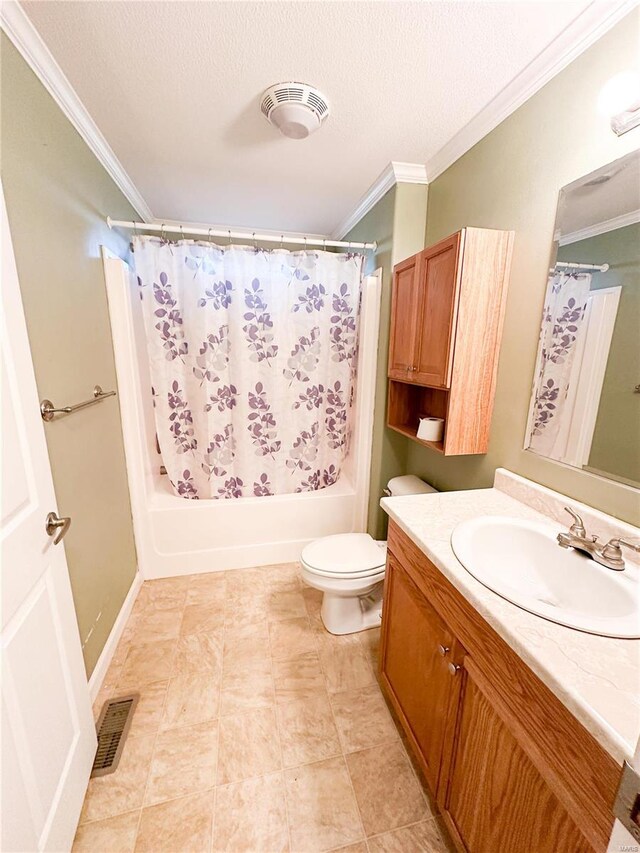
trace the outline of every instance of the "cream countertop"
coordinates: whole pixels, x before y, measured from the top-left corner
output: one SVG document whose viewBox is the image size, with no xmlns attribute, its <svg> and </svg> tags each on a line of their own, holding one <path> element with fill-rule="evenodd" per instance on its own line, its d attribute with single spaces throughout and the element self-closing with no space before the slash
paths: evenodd
<svg viewBox="0 0 640 853">
<path fill-rule="evenodd" d="M 484 586 L 465 570 L 454 554 L 450 542 L 451 533 L 458 523 L 477 516 L 496 515 L 550 522 L 560 506 L 569 503 L 584 513 L 588 532 L 613 531 L 623 535 L 639 535 L 635 529 L 499 468 L 496 477 L 498 488 L 387 498 L 381 499 L 382 508 L 440 570 L 509 645 L 618 762 L 632 759 L 640 734 L 640 640 L 616 639 L 596 636 L 558 625 L 517 607 Z M 639 587 L 637 563 L 625 569 L 625 580 Z M 505 489 L 528 499 L 526 504 L 506 494 Z M 545 510 L 544 514 L 531 507 L 530 503 Z M 569 526 L 558 522 L 558 531 Z"/>
</svg>

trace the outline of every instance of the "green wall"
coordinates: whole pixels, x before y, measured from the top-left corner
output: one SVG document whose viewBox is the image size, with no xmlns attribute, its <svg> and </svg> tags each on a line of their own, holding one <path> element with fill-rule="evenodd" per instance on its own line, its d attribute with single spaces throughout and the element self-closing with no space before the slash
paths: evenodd
<svg viewBox="0 0 640 853">
<path fill-rule="evenodd" d="M 343 239 L 357 241 L 376 241 L 378 245 L 376 252 L 370 254 L 367 260 L 366 272 L 370 273 L 380 266 L 382 270 L 382 288 L 373 435 L 368 524 L 368 529 L 372 536 L 382 539 L 386 536 L 386 516 L 379 507 L 382 491 L 391 477 L 405 473 L 407 464 L 407 442 L 403 437 L 386 427 L 387 371 L 392 270 L 394 265 L 404 258 L 423 249 L 427 204 L 427 189 L 425 185 L 401 183 L 392 188 Z"/>
<path fill-rule="evenodd" d="M 558 260 L 597 264 L 610 263 L 610 268 L 606 273 L 592 272 L 591 290 L 620 286 L 622 290 L 610 348 L 588 466 L 596 471 L 607 472 L 627 481 L 631 480 L 640 485 L 640 401 L 633 389 L 640 380 L 640 224 L 635 224 L 560 247 L 558 251 Z"/>
<path fill-rule="evenodd" d="M 117 187 L 5 35 L 0 43 L 2 179 L 40 399 L 47 397 L 59 406 L 86 399 L 97 382 L 106 390 L 117 387 L 100 248 L 102 243 L 124 258 L 128 251 L 127 243 L 104 224 L 106 214 L 123 219 L 138 218 Z M 93 669 L 137 571 L 118 399 L 109 399 L 99 405 L 44 425 L 59 513 L 73 518 L 65 546 L 87 674 Z"/>
<path fill-rule="evenodd" d="M 638 67 L 637 35 L 640 24 L 640 10 L 635 10 L 429 185 L 426 242 L 427 246 L 463 227 L 472 226 L 514 230 L 516 235 L 489 452 L 482 456 L 445 458 L 408 440 L 407 469 L 444 490 L 490 487 L 498 465 L 631 522 L 640 520 L 638 492 L 626 486 L 540 458 L 523 450 L 523 444 L 559 188 L 640 146 L 640 128 L 617 138 L 597 109 L 598 93 L 605 82 L 618 72 Z"/>
</svg>

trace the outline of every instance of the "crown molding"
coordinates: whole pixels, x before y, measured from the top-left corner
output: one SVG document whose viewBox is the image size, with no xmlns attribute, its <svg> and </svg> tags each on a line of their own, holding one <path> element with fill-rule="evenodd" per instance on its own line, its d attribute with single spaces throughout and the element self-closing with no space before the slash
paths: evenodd
<svg viewBox="0 0 640 853">
<path fill-rule="evenodd" d="M 430 183 L 523 104 L 575 59 L 592 45 L 625 16 L 638 6 L 639 0 L 595 0 L 575 19 L 524 69 L 469 122 L 442 147 L 425 165 Z"/>
<path fill-rule="evenodd" d="M 360 199 L 355 208 L 333 231 L 331 235 L 332 239 L 341 240 L 377 203 L 392 187 L 399 183 L 427 184 L 427 173 L 425 165 L 393 161 L 392 160 Z"/>
<path fill-rule="evenodd" d="M 4 0 L 0 5 L 0 25 L 22 56 L 125 196 L 144 221 L 150 221 L 154 218 L 149 207 L 118 159 L 32 23 L 17 0 Z"/>
<path fill-rule="evenodd" d="M 558 240 L 559 246 L 564 246 L 635 224 L 640 223 L 640 208 L 610 219 L 600 222 L 567 234 L 563 236 Z"/>
</svg>

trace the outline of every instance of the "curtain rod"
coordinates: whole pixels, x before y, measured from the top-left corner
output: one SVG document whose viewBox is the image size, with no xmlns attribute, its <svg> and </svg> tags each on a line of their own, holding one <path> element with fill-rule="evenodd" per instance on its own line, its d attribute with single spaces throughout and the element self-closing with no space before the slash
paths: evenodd
<svg viewBox="0 0 640 853">
<path fill-rule="evenodd" d="M 601 272 L 605 272 L 609 270 L 609 264 L 596 265 L 592 264 L 587 264 L 572 262 L 556 262 L 554 269 L 558 267 L 562 267 L 574 269 L 580 269 L 597 271 Z"/>
<path fill-rule="evenodd" d="M 106 222 L 110 228 L 119 227 L 133 230 L 178 233 L 203 235 L 209 237 L 220 237 L 239 240 L 250 240 L 256 242 L 268 242 L 285 243 L 305 246 L 315 246 L 374 250 L 378 247 L 376 242 L 349 242 L 298 236 L 288 236 L 286 232 L 280 235 L 268 234 L 256 232 L 238 232 L 228 229 L 224 230 L 212 228 L 208 229 L 190 226 L 187 222 L 183 225 L 169 225 L 129 221 L 113 220 L 108 216 Z"/>
</svg>

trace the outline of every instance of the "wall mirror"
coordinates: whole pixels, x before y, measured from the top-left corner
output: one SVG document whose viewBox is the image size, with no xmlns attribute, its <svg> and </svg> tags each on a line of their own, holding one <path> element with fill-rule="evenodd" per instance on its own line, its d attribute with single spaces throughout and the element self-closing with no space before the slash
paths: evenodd
<svg viewBox="0 0 640 853">
<path fill-rule="evenodd" d="M 559 198 L 525 444 L 526 449 L 548 458 L 636 487 L 640 487 L 640 151 L 636 151 L 560 189 Z"/>
</svg>

